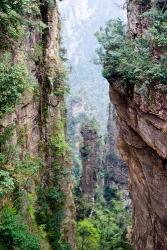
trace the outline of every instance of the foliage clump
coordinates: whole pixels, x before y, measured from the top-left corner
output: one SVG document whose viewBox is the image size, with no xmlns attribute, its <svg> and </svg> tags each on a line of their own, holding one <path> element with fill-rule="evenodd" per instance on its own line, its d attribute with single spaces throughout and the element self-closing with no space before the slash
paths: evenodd
<svg viewBox="0 0 167 250">
<path fill-rule="evenodd" d="M 33 0 L 34 1 L 28 0 L 17 0 L 13 1 L 9 0 L 1 0 L 0 3 L 0 49 L 5 49 L 10 48 L 18 41 L 22 38 L 25 32 L 25 27 L 29 25 L 34 26 L 35 24 L 30 21 L 29 18 L 30 14 L 35 13 L 37 16 L 39 13 L 39 7 L 37 3 Z M 38 22 L 38 26 L 41 25 Z"/>
<path fill-rule="evenodd" d="M 143 16 L 148 18 L 148 19 L 150 23 L 149 31 L 151 35 L 151 40 L 154 44 L 154 46 L 160 49 L 162 49 L 166 50 L 167 48 L 167 11 L 163 11 L 155 9 L 154 10 L 144 13 Z"/>
<path fill-rule="evenodd" d="M 37 236 L 29 232 L 28 226 L 24 223 L 22 218 L 21 216 L 17 214 L 16 210 L 12 207 L 6 205 L 6 206 L 1 209 L 0 214 L 0 249 L 6 250 L 17 249 L 23 250 L 27 249 L 32 250 L 38 250 L 40 249 L 39 240 Z"/>
<path fill-rule="evenodd" d="M 90 206 L 88 207 L 88 203 L 83 203 L 85 202 L 80 203 L 80 208 L 79 213 L 83 213 L 76 217 L 79 219 L 77 226 L 77 244 L 78 250 L 103 250 L 101 249 L 109 250 L 113 250 L 117 249 L 122 250 L 131 250 L 131 247 L 126 237 L 127 232 L 126 228 L 131 224 L 129 212 L 124 207 L 119 192 L 115 190 L 110 190 L 110 195 L 107 195 L 107 201 L 103 200 L 103 202 L 99 200 L 95 201 L 94 207 Z M 85 207 L 81 208 L 81 203 Z M 89 214 L 87 212 L 89 208 Z"/>
<path fill-rule="evenodd" d="M 17 103 L 23 92 L 28 86 L 30 79 L 28 70 L 24 63 L 13 63 L 12 60 L 12 55 L 9 53 L 5 53 L 3 57 L 1 58 L 0 67 L 0 91 L 1 95 L 0 98 L 0 117 L 1 119 L 3 115 L 8 112 L 11 112 Z"/>
<path fill-rule="evenodd" d="M 42 162 L 39 158 L 35 157 L 33 157 L 27 154 L 21 162 L 21 160 L 17 161 L 16 160 L 15 169 L 15 173 L 22 174 L 25 176 L 32 176 L 36 174 L 42 166 Z"/>
<path fill-rule="evenodd" d="M 127 29 L 123 22 L 120 19 L 108 21 L 105 28 L 101 28 L 96 34 L 100 47 L 97 51 L 99 58 L 98 63 L 102 64 L 103 68 L 103 76 L 111 82 L 117 79 L 119 79 L 121 83 L 127 85 L 144 84 L 152 84 L 157 83 L 166 84 L 167 80 L 167 54 L 165 51 L 167 44 L 166 33 L 167 35 L 167 11 L 161 12 L 163 11 L 156 10 L 154 11 L 149 11 L 143 14 L 143 15 L 148 17 L 149 23 L 148 31 L 142 34 L 135 38 L 131 37 L 131 35 L 127 33 Z"/>
<path fill-rule="evenodd" d="M 53 91 L 54 95 L 58 97 L 62 97 L 67 94 L 69 93 L 69 87 L 66 82 L 67 82 L 67 77 L 68 73 L 66 69 L 61 65 L 59 65 L 59 68 L 55 68 L 55 75 L 53 79 Z"/>
<path fill-rule="evenodd" d="M 14 184 L 14 180 L 11 176 L 10 178 L 10 175 L 8 171 L 0 170 L 0 198 L 4 197 L 4 195 L 10 194 L 14 189 L 15 185 Z"/>
<path fill-rule="evenodd" d="M 94 227 L 94 225 L 88 220 L 90 219 L 84 219 L 84 220 L 79 222 L 78 225 L 77 231 L 78 237 L 78 243 L 79 247 L 78 250 L 84 249 L 97 250 L 99 245 L 100 237 L 100 235 L 98 229 Z"/>
</svg>

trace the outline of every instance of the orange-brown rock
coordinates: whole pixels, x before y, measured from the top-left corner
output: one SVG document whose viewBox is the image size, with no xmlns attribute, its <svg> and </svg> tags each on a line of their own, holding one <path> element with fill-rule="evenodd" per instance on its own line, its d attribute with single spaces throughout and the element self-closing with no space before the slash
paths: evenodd
<svg viewBox="0 0 167 250">
<path fill-rule="evenodd" d="M 91 123 L 90 124 L 88 123 L 82 128 L 81 132 L 83 139 L 83 144 L 81 148 L 82 165 L 83 167 L 81 179 L 81 193 L 82 197 L 83 197 L 89 201 L 94 201 L 95 193 L 96 187 L 97 189 L 98 179 L 98 175 L 101 165 L 101 154 L 100 141 L 100 137 L 97 132 L 97 130 L 93 127 Z"/>
<path fill-rule="evenodd" d="M 117 125 L 119 129 L 119 133 L 118 148 L 123 158 L 126 162 L 129 168 L 129 186 L 132 200 L 133 210 L 133 217 L 134 221 L 133 228 L 133 237 L 134 249 L 139 250 L 167 250 L 167 184 L 167 144 L 166 125 L 167 121 L 166 108 L 166 102 L 167 94 L 162 91 L 163 90 L 148 89 L 148 96 L 144 96 L 135 88 L 130 98 L 118 84 L 114 83 L 110 89 L 110 93 L 111 99 L 116 108 L 117 114 Z"/>
</svg>

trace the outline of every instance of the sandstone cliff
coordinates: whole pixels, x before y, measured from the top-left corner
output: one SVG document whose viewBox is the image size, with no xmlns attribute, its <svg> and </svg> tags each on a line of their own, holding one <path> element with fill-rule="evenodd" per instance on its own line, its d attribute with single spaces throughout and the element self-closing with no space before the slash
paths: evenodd
<svg viewBox="0 0 167 250">
<path fill-rule="evenodd" d="M 119 151 L 129 167 L 129 185 L 133 207 L 134 229 L 133 239 L 135 245 L 135 249 L 166 249 L 166 224 L 165 220 L 166 214 L 166 152 L 166 135 L 163 129 L 166 123 L 166 119 L 162 118 L 161 113 L 165 111 L 165 103 L 161 100 L 165 100 L 165 95 L 159 92 L 154 92 L 152 100 L 150 104 L 147 100 L 143 100 L 139 94 L 134 93 L 133 99 L 126 98 L 128 97 L 119 91 L 121 90 L 113 85 L 111 92 L 112 101 L 115 105 L 117 110 L 119 131 L 118 144 Z M 158 101 L 157 96 L 159 96 L 161 101 Z"/>
<path fill-rule="evenodd" d="M 4 206 L 17 208 L 17 213 L 21 215 L 24 219 L 24 223 L 28 225 L 29 231 L 40 236 L 40 245 L 39 249 L 57 249 L 60 240 L 71 245 L 72 249 L 75 249 L 75 225 L 74 220 L 75 212 L 71 190 L 72 187 L 70 177 L 70 163 L 68 155 L 68 147 L 66 143 L 66 113 L 64 99 L 65 87 L 62 79 L 63 73 L 62 69 L 63 67 L 62 61 L 59 55 L 60 45 L 60 21 L 56 1 L 44 1 L 34 1 L 33 5 L 28 5 L 28 8 L 33 7 L 33 12 L 28 12 L 23 18 L 29 20 L 28 25 L 24 27 L 25 36 L 15 41 L 7 51 L 12 54 L 11 64 L 17 64 L 21 63 L 27 68 L 30 78 L 28 82 L 29 87 L 24 88 L 23 93 L 19 93 L 19 99 L 16 104 L 12 106 L 12 111 L 2 112 L 0 123 L 0 143 L 1 163 L 1 177 L 0 184 L 2 189 L 5 182 L 3 175 L 10 176 L 13 186 L 6 191 L 1 197 L 1 210 Z M 7 52 L 2 48 L 1 51 L 1 56 Z M 10 100 L 12 93 L 6 97 Z M 19 209 L 16 205 L 16 199 L 19 204 Z M 36 28 L 36 23 L 40 23 L 40 26 Z M 65 214 L 64 221 L 60 219 Z M 5 135 L 10 133 L 10 137 Z M 33 86 L 30 85 L 32 80 Z M 20 76 L 18 78 L 22 80 Z"/>
<path fill-rule="evenodd" d="M 166 169 L 167 155 L 167 137 L 166 133 L 167 121 L 167 108 L 166 104 L 167 98 L 165 85 L 154 84 L 144 87 L 144 93 L 142 88 L 136 85 L 128 90 L 121 86 L 119 81 L 111 81 L 111 85 L 110 92 L 111 100 L 115 106 L 117 114 L 117 125 L 119 129 L 118 142 L 118 148 L 122 156 L 129 168 L 129 186 L 132 200 L 133 210 L 133 237 L 134 249 L 139 250 L 151 250 L 167 249 L 167 228 L 166 213 L 167 197 L 166 193 L 167 187 L 167 173 Z M 128 16 L 129 30 L 135 37 L 147 30 L 148 24 L 147 19 L 140 15 L 155 5 L 161 6 L 161 3 L 165 11 L 165 1 L 134 1 L 130 0 L 128 4 Z M 156 56 L 155 54 L 155 50 L 152 56 Z"/>
</svg>

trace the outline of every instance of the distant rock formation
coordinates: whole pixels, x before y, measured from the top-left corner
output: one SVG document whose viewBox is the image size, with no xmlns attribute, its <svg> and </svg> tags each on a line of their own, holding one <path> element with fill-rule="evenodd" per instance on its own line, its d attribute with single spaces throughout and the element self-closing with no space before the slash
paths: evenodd
<svg viewBox="0 0 167 250">
<path fill-rule="evenodd" d="M 101 166 L 102 153 L 100 145 L 101 141 L 96 129 L 94 128 L 93 127 L 91 123 L 87 123 L 81 130 L 81 132 L 83 139 L 83 144 L 80 149 L 82 161 L 82 166 L 81 187 L 81 196 L 84 198 L 88 199 L 89 201 L 93 201 L 95 196 L 95 193 L 98 182 L 98 176 Z"/>
</svg>

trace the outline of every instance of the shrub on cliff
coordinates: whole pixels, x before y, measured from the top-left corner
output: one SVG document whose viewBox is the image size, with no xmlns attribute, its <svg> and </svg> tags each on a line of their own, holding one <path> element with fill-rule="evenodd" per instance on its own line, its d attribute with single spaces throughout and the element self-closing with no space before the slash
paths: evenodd
<svg viewBox="0 0 167 250">
<path fill-rule="evenodd" d="M 0 49 L 5 48 L 11 48 L 15 43 L 16 42 L 20 40 L 24 35 L 26 33 L 24 29 L 27 25 L 36 26 L 43 28 L 45 28 L 42 22 L 33 22 L 29 20 L 29 18 L 30 14 L 37 15 L 39 14 L 39 8 L 38 3 L 35 2 L 37 1 L 25 0 L 17 0 L 13 1 L 9 0 L 1 0 L 0 3 Z"/>
<path fill-rule="evenodd" d="M 135 38 L 132 37 L 128 34 L 126 34 L 126 27 L 120 19 L 115 20 L 111 20 L 107 23 L 105 29 L 101 28 L 99 32 L 96 33 L 96 36 L 100 45 L 99 49 L 97 49 L 97 53 L 99 58 L 97 62 L 103 65 L 103 76 L 111 82 L 117 79 L 126 85 L 131 84 L 141 84 L 145 82 L 149 84 L 155 83 L 159 83 L 166 84 L 167 80 L 167 55 L 165 51 L 167 44 L 166 33 L 167 35 L 167 11 L 161 12 L 157 10 L 153 12 L 150 12 L 143 14 L 148 17 L 150 25 L 147 32 L 144 33 Z M 157 50 L 158 49 L 163 50 L 163 53 Z"/>
</svg>

